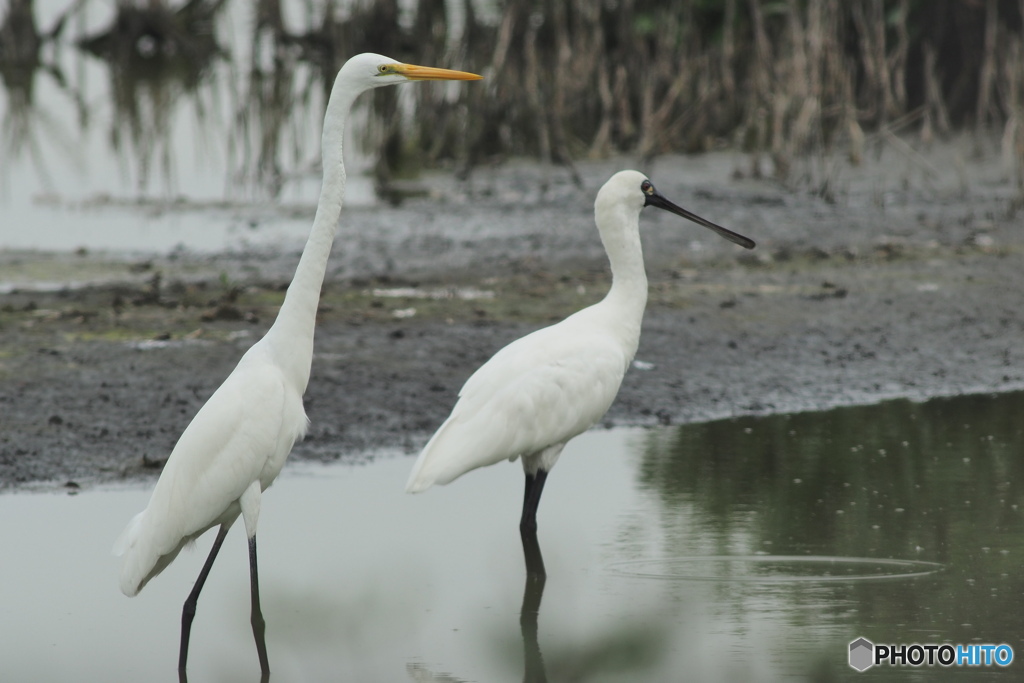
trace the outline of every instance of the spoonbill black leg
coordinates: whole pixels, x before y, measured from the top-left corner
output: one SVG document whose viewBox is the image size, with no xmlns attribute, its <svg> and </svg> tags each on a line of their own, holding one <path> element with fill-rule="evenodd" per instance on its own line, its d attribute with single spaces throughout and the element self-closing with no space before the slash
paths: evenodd
<svg viewBox="0 0 1024 683">
<path fill-rule="evenodd" d="M 548 473 L 541 468 L 535 475 L 526 474 L 523 508 L 520 526 L 521 534 L 535 533 L 537 529 L 536 514 L 540 499 Z"/>
</svg>

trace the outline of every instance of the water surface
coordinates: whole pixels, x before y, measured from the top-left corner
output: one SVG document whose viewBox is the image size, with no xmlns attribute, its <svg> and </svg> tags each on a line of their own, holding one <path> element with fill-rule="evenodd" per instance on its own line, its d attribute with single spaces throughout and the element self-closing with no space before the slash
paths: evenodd
<svg viewBox="0 0 1024 683">
<path fill-rule="evenodd" d="M 362 466 L 290 466 L 266 496 L 260 522 L 261 580 L 272 680 L 486 681 L 547 680 L 689 680 L 712 681 L 853 680 L 865 675 L 899 681 L 1015 676 L 1019 661 L 1006 671 L 947 669 L 853 671 L 846 664 L 846 644 L 861 635 L 877 643 L 1008 643 L 1024 655 L 1024 524 L 1021 517 L 1024 394 L 838 409 L 825 413 L 736 419 L 674 428 L 595 430 L 571 443 L 549 480 L 539 517 L 539 538 L 548 572 L 534 634 L 528 619 L 520 623 L 526 580 L 517 526 L 522 481 L 518 464 L 494 466 L 417 497 L 401 493 L 412 458 L 391 455 Z M 5 680 L 174 680 L 180 608 L 213 538 L 205 537 L 133 600 L 117 592 L 117 564 L 108 549 L 128 518 L 145 504 L 149 487 L 126 486 L 77 494 L 23 493 L 0 496 L 0 540 L 5 556 L 0 584 L 0 644 Z M 255 681 L 260 677 L 248 622 L 246 550 L 240 524 L 229 536 L 200 601 L 190 655 L 190 680 Z"/>
</svg>

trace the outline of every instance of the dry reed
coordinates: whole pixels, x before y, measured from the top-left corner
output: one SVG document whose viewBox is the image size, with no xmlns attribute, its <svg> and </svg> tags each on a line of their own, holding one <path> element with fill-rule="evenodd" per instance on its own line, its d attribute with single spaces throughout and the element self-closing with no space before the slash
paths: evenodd
<svg viewBox="0 0 1024 683">
<path fill-rule="evenodd" d="M 292 56 L 275 62 L 273 73 L 252 66 L 249 76 L 253 111 L 239 111 L 240 124 L 278 134 L 283 124 L 273 109 L 274 100 L 296 92 L 287 72 L 299 60 L 315 66 L 325 91 L 346 56 L 368 49 L 415 62 L 475 70 L 488 76 L 481 86 L 463 88 L 455 99 L 442 89 L 420 88 L 412 94 L 415 118 L 396 117 L 400 104 L 396 90 L 374 92 L 371 136 L 378 151 L 377 175 L 383 182 L 406 167 L 447 163 L 461 170 L 519 155 L 570 166 L 575 159 L 629 152 L 643 159 L 674 152 L 693 152 L 728 146 L 750 151 L 751 173 L 767 172 L 791 180 L 800 159 L 844 149 L 854 163 L 863 158 L 868 140 L 888 145 L 893 133 L 917 132 L 925 144 L 956 129 L 1003 132 L 1001 151 L 1024 188 L 1023 0 L 681 0 L 653 3 L 630 0 L 495 0 L 486 16 L 477 14 L 472 0 L 419 0 L 410 7 L 396 0 L 308 1 L 305 27 L 285 27 L 279 0 L 253 2 L 255 46 L 269 35 L 276 52 Z M 79 42 L 82 47 L 105 55 L 115 69 L 131 72 L 141 25 L 163 40 L 181 42 L 167 53 L 208 61 L 220 55 L 210 32 L 181 30 L 189 21 L 211 21 L 224 0 L 187 0 L 172 11 L 156 0 L 121 1 L 111 31 Z M 273 178 L 277 148 L 268 142 L 253 153 L 259 173 Z M 0 58 L 13 44 L 0 34 Z M 18 0 L 12 10 L 32 3 Z"/>
</svg>

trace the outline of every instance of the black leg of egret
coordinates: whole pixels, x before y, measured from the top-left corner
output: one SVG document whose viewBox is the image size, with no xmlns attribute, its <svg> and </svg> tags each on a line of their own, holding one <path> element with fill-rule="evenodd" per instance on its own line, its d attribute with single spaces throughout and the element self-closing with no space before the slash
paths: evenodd
<svg viewBox="0 0 1024 683">
<path fill-rule="evenodd" d="M 520 620 L 521 631 L 524 647 L 524 683 L 547 683 L 546 673 L 538 638 L 538 627 L 539 611 L 546 581 L 546 577 L 542 556 L 535 532 L 525 532 L 521 534 L 527 570 Z"/>
<path fill-rule="evenodd" d="M 542 469 L 537 471 L 536 475 L 526 475 L 523 508 L 520 526 L 521 534 L 535 533 L 537 528 L 536 517 L 537 508 L 546 479 L 548 473 Z"/>
<path fill-rule="evenodd" d="M 268 680 L 270 671 L 265 638 L 265 621 L 260 607 L 257 562 L 256 540 L 255 535 L 248 540 L 250 567 L 251 589 L 251 623 L 254 636 L 263 679 Z"/>
<path fill-rule="evenodd" d="M 179 655 L 179 674 L 185 673 L 191 626 L 195 615 L 198 598 L 218 553 L 229 529 L 228 525 L 221 525 L 205 564 L 204 564 L 191 592 L 184 603 L 182 614 L 182 625 Z"/>
</svg>

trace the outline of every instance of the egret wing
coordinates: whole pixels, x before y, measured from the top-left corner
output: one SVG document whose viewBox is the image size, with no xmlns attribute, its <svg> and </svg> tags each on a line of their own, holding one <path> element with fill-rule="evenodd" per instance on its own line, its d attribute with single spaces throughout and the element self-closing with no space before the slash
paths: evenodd
<svg viewBox="0 0 1024 683">
<path fill-rule="evenodd" d="M 278 369 L 247 356 L 202 407 L 183 433 L 171 453 L 146 509 L 130 522 L 115 546 L 115 552 L 122 555 L 122 590 L 133 595 L 175 557 L 185 543 L 216 524 L 233 522 L 240 510 L 237 500 L 253 481 L 260 480 L 264 488 L 280 470 L 293 444 L 305 432 L 306 422 L 300 398 L 292 397 Z"/>
</svg>

